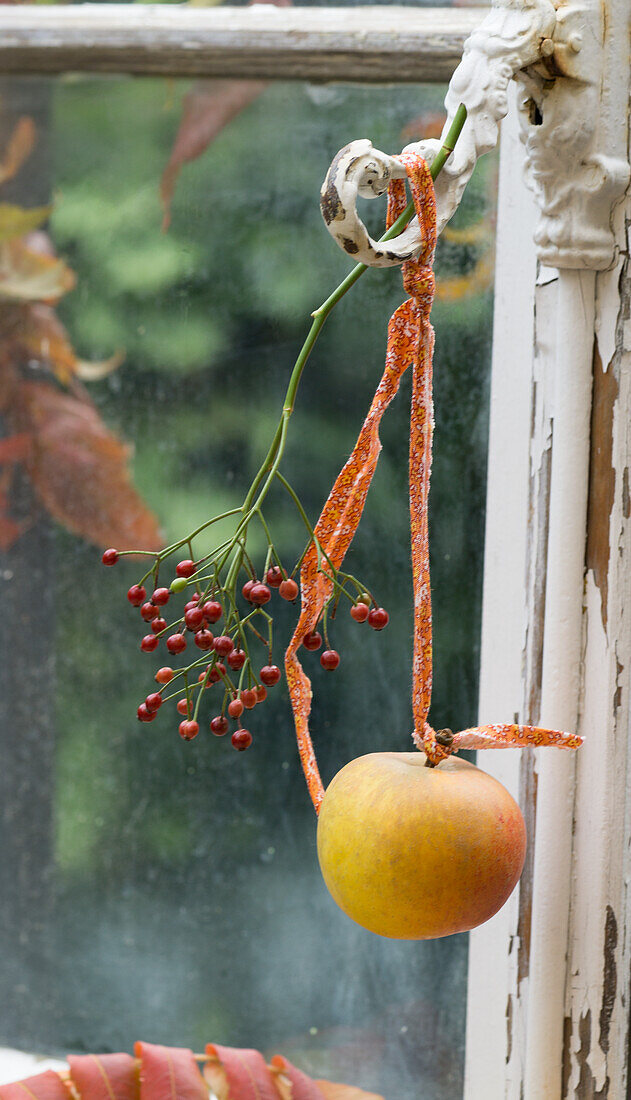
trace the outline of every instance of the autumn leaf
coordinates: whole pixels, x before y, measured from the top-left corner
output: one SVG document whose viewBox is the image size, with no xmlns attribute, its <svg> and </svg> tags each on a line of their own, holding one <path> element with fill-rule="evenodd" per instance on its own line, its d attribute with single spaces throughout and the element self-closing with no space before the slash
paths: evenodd
<svg viewBox="0 0 631 1100">
<path fill-rule="evenodd" d="M 197 82 L 185 98 L 182 117 L 172 152 L 161 179 L 160 193 L 164 211 L 163 230 L 167 229 L 170 223 L 170 210 L 177 180 L 182 166 L 200 156 L 229 122 L 262 93 L 268 83 L 260 80 L 206 80 Z"/>
<path fill-rule="evenodd" d="M 50 1070 L 25 1079 L 20 1082 L 0 1086 L 0 1100 L 68 1100 L 69 1095 L 60 1077 L 56 1072 Z"/>
<path fill-rule="evenodd" d="M 50 515 L 72 532 L 100 546 L 118 545 L 157 550 L 162 544 L 157 522 L 131 483 L 128 468 L 129 450 L 103 423 L 94 405 L 86 396 L 61 392 L 45 382 L 19 381 L 8 414 L 13 427 L 31 433 L 32 445 L 24 463 L 37 495 Z"/>
<path fill-rule="evenodd" d="M 208 1100 L 208 1092 L 191 1051 L 187 1049 L 168 1047 L 141 1042 L 136 1042 L 133 1050 L 141 1062 L 140 1069 L 140 1100 Z"/>
<path fill-rule="evenodd" d="M 36 128 L 33 119 L 29 116 L 22 116 L 18 120 L 8 140 L 4 155 L 0 164 L 0 185 L 13 178 L 31 153 L 36 141 Z"/>
<path fill-rule="evenodd" d="M 138 1093 L 138 1077 L 136 1063 L 133 1057 L 125 1053 L 112 1053 L 114 1054 L 69 1056 L 68 1061 L 72 1083 L 79 1097 L 88 1097 L 92 1100 L 136 1100 Z"/>
<path fill-rule="evenodd" d="M 35 1100 L 102 1100 L 208 1100 L 208 1085 L 218 1100 L 385 1100 L 382 1096 L 351 1086 L 323 1081 L 315 1081 L 297 1069 L 281 1056 L 274 1056 L 271 1066 L 266 1065 L 263 1057 L 257 1050 L 232 1048 L 209 1044 L 206 1048 L 207 1059 L 202 1075 L 197 1066 L 197 1058 L 190 1050 L 137 1042 L 134 1047 L 136 1060 L 125 1054 L 73 1056 L 68 1057 L 70 1073 L 63 1071 L 59 1074 L 50 1071 L 0 1088 L 0 1100 L 24 1100 L 27 1094 Z"/>
<path fill-rule="evenodd" d="M 0 313 L 5 335 L 10 335 L 12 347 L 21 359 L 36 362 L 51 369 L 61 383 L 67 385 L 75 374 L 77 367 L 77 359 L 64 327 L 51 307 L 40 302 L 27 305 L 14 306 L 11 310 Z"/>
<path fill-rule="evenodd" d="M 80 380 L 89 382 L 98 381 L 108 376 L 118 369 L 124 361 L 125 357 L 123 351 L 118 351 L 105 360 L 87 360 L 77 359 L 76 362 L 75 373 Z"/>
<path fill-rule="evenodd" d="M 204 1066 L 204 1077 L 219 1100 L 279 1100 L 279 1095 L 271 1073 L 262 1055 L 257 1050 L 224 1047 L 217 1044 L 208 1044 L 205 1051 L 209 1059 Z"/>
<path fill-rule="evenodd" d="M 400 136 L 402 141 L 415 142 L 424 139 L 437 139 L 441 136 L 447 117 L 446 112 L 429 110 L 423 112 L 408 122 L 402 130 Z"/>
<path fill-rule="evenodd" d="M 107 376 L 120 366 L 124 357 L 120 351 L 108 359 L 100 361 L 85 361 L 78 358 L 71 344 L 66 330 L 51 306 L 39 302 L 31 303 L 14 303 L 0 304 L 0 342 L 3 338 L 8 344 L 13 358 L 35 363 L 50 370 L 63 385 L 68 385 L 75 376 L 86 381 L 97 381 Z"/>
<path fill-rule="evenodd" d="M 52 208 L 48 206 L 27 208 L 7 203 L 0 203 L 0 243 L 22 236 L 41 226 L 49 216 Z"/>
<path fill-rule="evenodd" d="M 70 268 L 60 259 L 29 247 L 20 239 L 0 243 L 0 298 L 16 301 L 42 301 L 52 304 L 75 286 L 75 277 Z"/>
<path fill-rule="evenodd" d="M 323 1095 L 316 1082 L 294 1066 L 282 1055 L 273 1055 L 270 1068 L 276 1073 L 276 1084 L 281 1100 L 323 1100 Z"/>
<path fill-rule="evenodd" d="M 161 180 L 160 193 L 164 212 L 162 229 L 167 230 L 170 223 L 170 209 L 178 176 L 183 165 L 199 157 L 232 119 L 242 111 L 265 90 L 268 82 L 261 80 L 227 80 L 199 80 L 184 99 L 183 113 L 172 151 Z M 277 7 L 291 6 L 292 0 L 259 0 Z M 207 0 L 201 0 L 200 6 L 208 6 Z"/>
</svg>

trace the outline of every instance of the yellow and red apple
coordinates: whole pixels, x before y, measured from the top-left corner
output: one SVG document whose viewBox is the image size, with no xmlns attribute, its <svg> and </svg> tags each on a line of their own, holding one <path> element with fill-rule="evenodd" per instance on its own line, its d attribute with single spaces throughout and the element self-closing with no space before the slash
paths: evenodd
<svg viewBox="0 0 631 1100">
<path fill-rule="evenodd" d="M 344 912 L 361 926 L 381 936 L 411 940 L 440 937 L 472 929 L 494 915 L 509 897 L 522 872 L 526 848 L 526 830 L 520 809 L 508 791 L 494 778 L 473 765 L 452 756 L 435 767 L 425 766 L 425 756 L 419 752 L 403 753 L 385 752 L 366 755 L 349 762 L 335 777 L 326 791 L 319 816 L 317 840 L 320 865 L 328 890 Z"/>
</svg>

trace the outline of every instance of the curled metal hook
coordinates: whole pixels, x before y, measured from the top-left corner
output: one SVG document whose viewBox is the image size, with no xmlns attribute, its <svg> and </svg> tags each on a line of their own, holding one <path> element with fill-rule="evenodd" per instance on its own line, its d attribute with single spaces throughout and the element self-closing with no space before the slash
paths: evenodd
<svg viewBox="0 0 631 1100">
<path fill-rule="evenodd" d="M 413 218 L 401 234 L 386 242 L 380 243 L 372 239 L 356 210 L 357 197 L 374 198 L 384 194 L 391 180 L 406 178 L 405 167 L 394 158 L 374 148 L 368 139 L 357 139 L 341 149 L 332 162 L 322 188 L 320 204 L 323 217 L 329 231 L 340 248 L 358 262 L 374 267 L 386 267 L 397 266 L 414 256 L 423 243 L 417 219 Z"/>
</svg>

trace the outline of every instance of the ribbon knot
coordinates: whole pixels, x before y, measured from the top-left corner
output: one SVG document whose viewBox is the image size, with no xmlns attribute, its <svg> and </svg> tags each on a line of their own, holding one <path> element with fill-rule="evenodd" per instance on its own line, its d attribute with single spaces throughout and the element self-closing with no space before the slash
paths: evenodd
<svg viewBox="0 0 631 1100">
<path fill-rule="evenodd" d="M 432 619 L 427 516 L 433 433 L 432 367 L 434 333 L 429 318 L 434 292 L 433 265 L 437 234 L 435 195 L 429 168 L 419 154 L 411 152 L 396 158 L 405 166 L 423 241 L 418 257 L 403 263 L 403 280 L 408 299 L 397 308 L 389 322 L 385 369 L 352 453 L 337 478 L 314 530 L 316 538 L 306 551 L 301 569 L 301 614 L 285 656 L 285 665 L 301 760 L 312 801 L 318 813 L 324 793 L 308 726 L 312 695 L 311 685 L 296 654 L 305 635 L 315 629 L 334 587 L 329 572 L 340 568 L 360 520 L 381 447 L 378 431 L 382 416 L 397 392 L 402 375 L 410 364 L 413 369 L 409 461 L 409 485 L 414 612 L 414 643 L 412 700 L 414 720 L 413 740 L 434 766 L 459 749 L 537 745 L 577 748 L 582 739 L 559 731 L 512 725 L 483 726 L 453 734 L 449 731 L 435 732 L 427 721 L 432 691 Z M 389 185 L 387 223 L 390 227 L 407 206 L 404 180 L 395 180 Z"/>
</svg>

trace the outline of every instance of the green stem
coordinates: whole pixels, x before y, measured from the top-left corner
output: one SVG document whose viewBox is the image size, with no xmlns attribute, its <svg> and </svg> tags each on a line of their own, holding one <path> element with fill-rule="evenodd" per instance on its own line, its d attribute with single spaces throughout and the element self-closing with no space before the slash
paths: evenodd
<svg viewBox="0 0 631 1100">
<path fill-rule="evenodd" d="M 303 369 L 330 312 L 367 269 L 366 265 L 358 264 L 323 303 L 312 314 L 313 322 L 294 366 L 287 389 L 281 418 L 267 455 L 254 480 L 243 507 L 245 513 L 249 510 L 257 490 L 267 471 L 271 471 L 256 501 L 257 508 L 261 505 L 283 454 L 287 428 L 287 422 L 293 411 L 297 392 Z M 444 142 L 430 167 L 431 178 L 435 181 L 455 146 L 467 116 L 466 109 L 462 103 L 458 108 Z M 415 212 L 414 203 L 410 202 L 404 211 L 379 241 L 387 241 L 400 233 L 411 219 Z"/>
<path fill-rule="evenodd" d="M 253 515 L 259 511 L 276 474 L 285 449 L 289 419 L 293 412 L 298 388 L 304 368 L 324 324 L 333 308 L 367 270 L 367 265 L 358 264 L 323 303 L 312 314 L 313 322 L 293 368 L 287 388 L 281 417 L 266 456 L 252 483 L 241 508 L 233 511 L 240 511 L 243 517 L 216 572 L 220 573 L 230 555 L 234 552 L 224 587 L 232 596 L 243 560 L 245 536 Z M 455 146 L 467 116 L 466 108 L 460 104 L 444 142 L 430 167 L 431 180 L 436 179 Z M 410 221 L 415 212 L 414 203 L 410 203 L 379 241 L 384 242 L 398 235 Z M 188 540 L 184 539 L 162 552 L 161 558 Z M 192 534 L 191 538 L 206 527 L 207 522 Z"/>
</svg>

